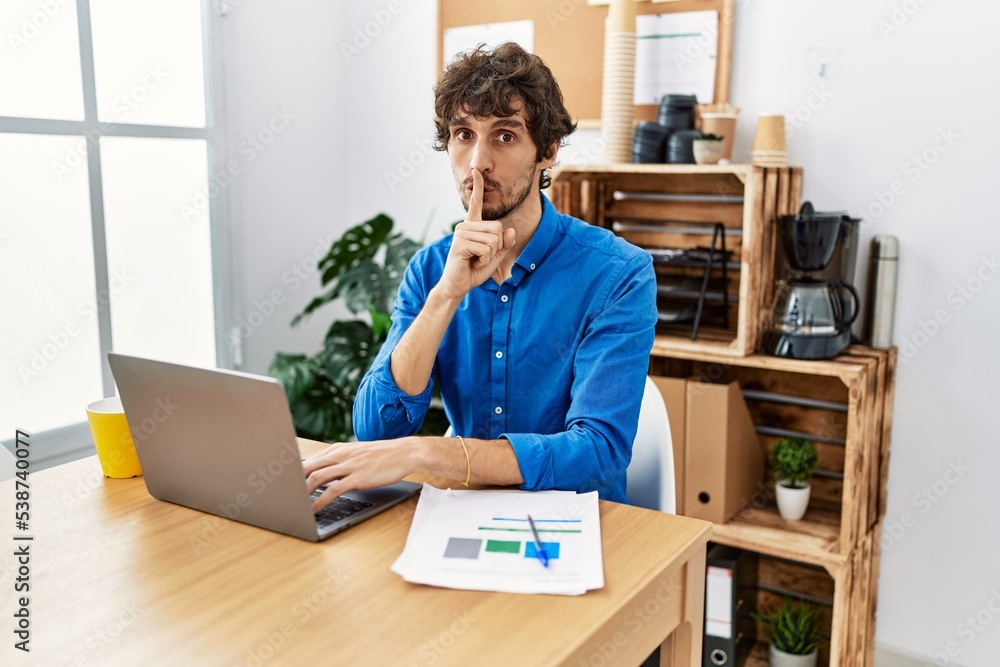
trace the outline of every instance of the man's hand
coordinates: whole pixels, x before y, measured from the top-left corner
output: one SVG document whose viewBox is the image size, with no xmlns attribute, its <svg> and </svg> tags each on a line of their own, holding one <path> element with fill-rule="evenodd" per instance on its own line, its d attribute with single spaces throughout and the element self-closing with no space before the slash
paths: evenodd
<svg viewBox="0 0 1000 667">
<path fill-rule="evenodd" d="M 323 484 L 328 484 L 327 489 L 312 503 L 313 511 L 318 512 L 337 497 L 350 491 L 394 484 L 415 471 L 414 456 L 415 448 L 411 438 L 376 441 L 360 443 L 335 443 L 303 462 L 304 469 L 310 494 Z"/>
<path fill-rule="evenodd" d="M 515 243 L 515 233 L 513 229 L 504 230 L 501 221 L 482 221 L 484 182 L 479 170 L 473 169 L 473 187 L 466 220 L 457 226 L 443 274 L 438 286 L 448 298 L 460 300 L 472 289 L 478 286 L 496 272 L 504 256 Z"/>
</svg>

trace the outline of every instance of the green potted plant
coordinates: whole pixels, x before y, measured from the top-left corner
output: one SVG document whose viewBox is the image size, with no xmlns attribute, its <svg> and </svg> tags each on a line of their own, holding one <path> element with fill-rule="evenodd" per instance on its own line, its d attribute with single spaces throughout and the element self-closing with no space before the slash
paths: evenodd
<svg viewBox="0 0 1000 667">
<path fill-rule="evenodd" d="M 819 608 L 806 602 L 793 603 L 786 598 L 780 606 L 773 607 L 761 615 L 753 615 L 759 626 L 770 642 L 770 667 L 815 667 L 817 663 L 818 646 L 821 638 L 818 630 Z"/>
<path fill-rule="evenodd" d="M 795 437 L 786 437 L 779 441 L 771 451 L 770 458 L 776 480 L 776 494 L 779 513 L 785 520 L 799 520 L 804 516 L 810 497 L 811 486 L 808 482 L 816 467 L 818 460 L 818 453 L 814 443 L 806 439 Z"/>
<path fill-rule="evenodd" d="M 717 164 L 722 156 L 723 148 L 723 141 L 724 137 L 710 133 L 702 135 L 693 141 L 693 150 L 696 163 L 700 165 L 710 165 Z"/>
<path fill-rule="evenodd" d="M 423 243 L 392 232 L 393 220 L 383 213 L 346 231 L 335 241 L 318 265 L 324 292 L 310 301 L 303 311 L 292 320 L 292 327 L 326 304 L 341 300 L 352 314 L 368 313 L 367 319 L 335 320 L 330 326 L 324 339 L 322 349 L 313 355 L 276 353 L 268 373 L 283 383 L 297 432 L 302 437 L 330 442 L 350 440 L 353 436 L 352 412 L 359 385 L 382 345 L 391 326 L 390 311 L 407 263 Z M 443 434 L 448 426 L 442 408 L 431 406 L 421 432 Z"/>
</svg>

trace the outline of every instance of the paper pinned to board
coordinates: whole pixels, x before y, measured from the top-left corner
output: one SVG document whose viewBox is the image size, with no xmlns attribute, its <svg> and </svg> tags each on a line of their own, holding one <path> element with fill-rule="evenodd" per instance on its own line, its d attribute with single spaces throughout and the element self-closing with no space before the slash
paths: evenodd
<svg viewBox="0 0 1000 667">
<path fill-rule="evenodd" d="M 508 41 L 516 43 L 530 53 L 534 53 L 534 23 L 531 19 L 514 21 L 454 27 L 445 29 L 443 36 L 443 58 L 442 69 L 459 53 L 473 50 L 481 44 L 486 44 L 487 48 L 493 48 L 502 43 Z"/>
<path fill-rule="evenodd" d="M 403 551 L 390 568 L 409 582 L 449 588 L 517 593 L 538 593 L 578 595 L 604 586 L 598 499 L 597 492 L 582 494 L 564 491 L 523 492 L 519 491 L 469 491 L 439 490 L 425 483 Z M 527 522 L 528 513 L 532 516 L 549 559 L 547 569 L 536 556 L 534 540 Z"/>
<path fill-rule="evenodd" d="M 636 16 L 636 45 L 634 91 L 634 104 L 658 104 L 665 94 L 695 94 L 700 105 L 714 103 L 715 79 L 717 62 L 719 14 L 714 10 Z"/>
</svg>

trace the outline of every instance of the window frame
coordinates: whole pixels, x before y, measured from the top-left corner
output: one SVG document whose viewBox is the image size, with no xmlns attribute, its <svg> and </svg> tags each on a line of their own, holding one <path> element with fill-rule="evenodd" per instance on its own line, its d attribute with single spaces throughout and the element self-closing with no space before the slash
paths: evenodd
<svg viewBox="0 0 1000 667">
<path fill-rule="evenodd" d="M 214 0 L 201 0 L 203 60 L 205 88 L 206 120 L 204 128 L 99 122 L 97 108 L 96 80 L 89 0 L 76 0 L 77 21 L 85 119 L 81 121 L 0 116 L 0 133 L 85 137 L 86 141 L 92 239 L 94 248 L 95 294 L 110 293 L 100 149 L 100 138 L 106 136 L 122 137 L 200 139 L 206 141 L 209 179 L 224 171 L 227 153 L 225 85 L 221 20 L 226 7 L 213 8 Z M 238 296 L 234 278 L 236 265 L 229 188 L 209 188 L 208 195 L 212 250 L 216 363 L 223 368 L 239 367 L 239 340 L 230 335 Z M 88 423 L 84 419 L 78 423 L 46 431 L 32 432 L 29 425 L 22 425 L 21 430 L 30 434 L 33 447 L 31 468 L 38 470 L 81 458 L 94 452 Z M 115 385 L 106 356 L 112 347 L 110 299 L 98 299 L 97 314 L 104 398 L 115 395 Z M 15 433 L 0 434 L 3 445 L 13 452 Z M 81 417 L 85 406 L 80 406 Z"/>
</svg>

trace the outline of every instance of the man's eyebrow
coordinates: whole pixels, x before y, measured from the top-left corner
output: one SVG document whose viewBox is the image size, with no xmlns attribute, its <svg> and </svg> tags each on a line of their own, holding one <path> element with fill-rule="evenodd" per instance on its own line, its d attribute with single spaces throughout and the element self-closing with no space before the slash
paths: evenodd
<svg viewBox="0 0 1000 667">
<path fill-rule="evenodd" d="M 526 127 L 523 121 L 512 117 L 508 118 L 500 118 L 494 121 L 491 125 L 492 128 L 502 128 L 500 127 L 524 130 Z M 449 127 L 462 126 L 467 124 L 468 115 L 460 117 L 452 118 L 449 122 Z"/>
<path fill-rule="evenodd" d="M 495 128 L 504 127 L 516 129 L 524 129 L 525 125 L 521 120 L 513 118 L 500 118 L 492 123 L 492 127 Z"/>
</svg>

